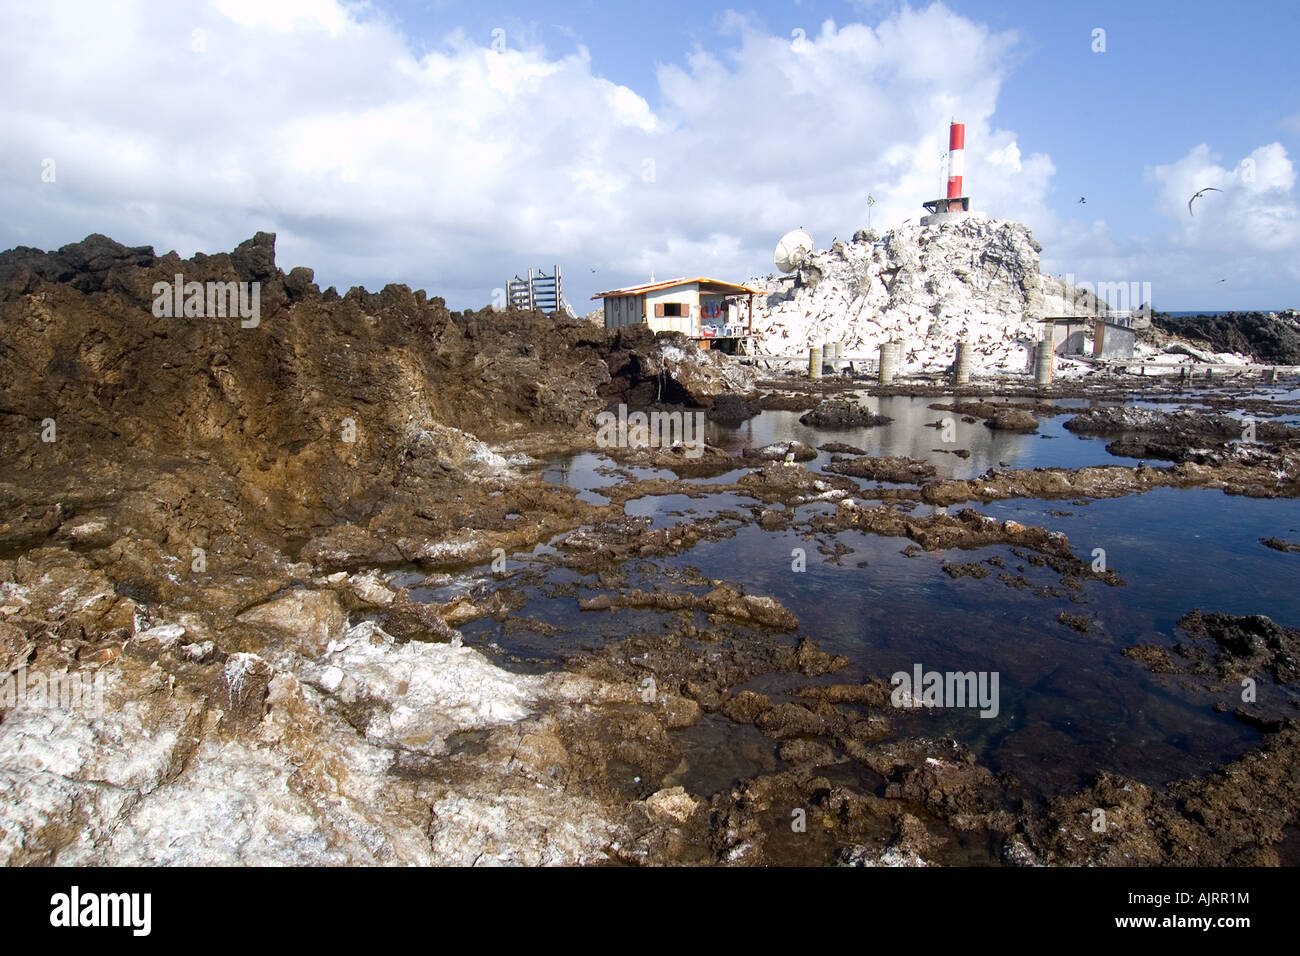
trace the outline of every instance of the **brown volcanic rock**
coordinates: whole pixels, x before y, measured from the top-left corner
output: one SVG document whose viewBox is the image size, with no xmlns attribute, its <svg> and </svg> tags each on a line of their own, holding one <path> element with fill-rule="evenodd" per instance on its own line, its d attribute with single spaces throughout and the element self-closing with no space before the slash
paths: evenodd
<svg viewBox="0 0 1300 956">
<path fill-rule="evenodd" d="M 90 461 L 141 456 L 157 465 L 176 457 L 217 463 L 238 479 L 243 511 L 296 523 L 356 515 L 397 489 L 415 489 L 457 474 L 474 436 L 459 436 L 447 427 L 470 430 L 489 439 L 509 437 L 522 428 L 585 429 L 601 403 L 596 392 L 610 381 L 604 332 L 587 323 L 517 311 L 454 315 L 439 300 L 394 284 L 375 294 L 355 288 L 342 298 L 317 293 L 308 270 L 295 270 L 287 280 L 274 265 L 274 236 L 262 232 L 228 255 L 156 256 L 147 248 L 129 249 L 98 235 L 48 254 L 20 247 L 0 255 L 0 417 L 5 425 L 0 454 L 17 468 L 67 468 Z M 154 283 L 171 283 L 179 272 L 186 282 L 261 281 L 259 324 L 245 329 L 238 318 L 159 318 L 152 313 Z M 57 424 L 57 441 L 40 441 L 46 419 Z"/>
</svg>

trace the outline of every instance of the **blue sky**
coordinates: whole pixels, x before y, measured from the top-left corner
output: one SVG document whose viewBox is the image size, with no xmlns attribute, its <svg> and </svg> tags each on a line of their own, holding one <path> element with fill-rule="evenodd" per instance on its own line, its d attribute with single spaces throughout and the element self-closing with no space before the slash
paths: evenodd
<svg viewBox="0 0 1300 956">
<path fill-rule="evenodd" d="M 1086 224 L 1101 216 L 1114 230 L 1140 238 L 1160 231 L 1144 177 L 1146 167 L 1173 162 L 1202 142 L 1226 156 L 1243 156 L 1262 143 L 1278 140 L 1294 157 L 1300 149 L 1300 69 L 1294 44 L 1300 32 L 1300 0 L 1232 3 L 1135 0 L 996 0 L 988 2 L 949 1 L 950 10 L 1018 36 L 1010 74 L 997 102 L 996 123 L 1018 133 L 1022 150 L 1048 152 L 1057 168 L 1048 202 L 1062 217 Z M 661 3 L 548 2 L 539 14 L 539 4 L 448 0 L 436 3 L 380 3 L 410 34 L 431 41 L 457 26 L 486 37 L 496 28 L 522 33 L 558 52 L 582 43 L 590 47 L 595 71 L 645 94 L 655 107 L 656 68 L 694 48 L 716 49 L 720 16 L 726 9 L 752 14 L 780 36 L 801 28 L 812 34 L 823 20 L 873 22 L 902 5 L 890 2 L 860 3 L 808 0 L 800 2 L 706 3 L 671 0 Z M 1095 28 L 1105 29 L 1105 53 L 1093 53 Z"/>
<path fill-rule="evenodd" d="M 968 122 L 966 190 L 979 211 L 1028 223 L 1044 246 L 1043 268 L 1087 281 L 1151 281 L 1157 309 L 1279 308 L 1300 305 L 1300 216 L 1294 162 L 1300 142 L 1300 93 L 1293 50 L 1300 3 L 949 2 L 945 5 L 862 2 L 609 4 L 296 0 L 193 0 L 164 5 L 128 1 L 115 8 L 66 2 L 0 11 L 0 175 L 0 245 L 57 246 L 95 231 L 184 253 L 227 249 L 259 227 L 278 232 L 281 265 L 311 264 L 323 286 L 406 281 L 461 307 L 485 305 L 510 273 L 561 262 L 576 306 L 598 288 L 692 272 L 741 279 L 770 270 L 771 249 L 784 229 L 807 225 L 822 247 L 866 224 L 866 194 L 876 196 L 872 225 L 885 228 L 920 214 L 919 202 L 939 196 L 948 114 Z M 1186 197 L 1207 184 L 1222 187 L 1187 216 Z M 55 183 L 32 175 L 50 158 L 58 162 Z M 1097 28 L 1104 30 L 1105 52 L 1093 52 Z"/>
</svg>

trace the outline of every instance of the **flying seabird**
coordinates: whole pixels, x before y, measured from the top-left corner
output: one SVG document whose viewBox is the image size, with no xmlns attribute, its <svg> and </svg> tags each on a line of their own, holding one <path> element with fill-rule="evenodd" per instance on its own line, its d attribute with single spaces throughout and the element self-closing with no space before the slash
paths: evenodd
<svg viewBox="0 0 1300 956">
<path fill-rule="evenodd" d="M 1196 199 L 1201 197 L 1205 192 L 1212 191 L 1223 191 L 1215 187 L 1206 187 L 1196 192 L 1189 200 L 1188 203 L 1189 215 L 1194 215 L 1192 208 L 1192 204 Z"/>
<path fill-rule="evenodd" d="M 1077 200 L 1078 204 L 1086 204 L 1086 197 L 1080 197 L 1078 201 Z"/>
</svg>

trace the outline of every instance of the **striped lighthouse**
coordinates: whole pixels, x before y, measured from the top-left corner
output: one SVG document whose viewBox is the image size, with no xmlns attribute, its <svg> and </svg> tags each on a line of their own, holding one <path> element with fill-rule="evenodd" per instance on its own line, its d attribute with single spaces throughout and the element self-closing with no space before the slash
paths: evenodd
<svg viewBox="0 0 1300 956">
<path fill-rule="evenodd" d="M 947 181 L 945 198 L 932 200 L 922 204 L 929 214 L 921 219 L 921 225 L 937 224 L 965 216 L 970 210 L 970 200 L 964 193 L 964 171 L 965 123 L 958 123 L 954 117 L 950 123 L 949 136 L 949 147 L 947 157 Z"/>
<path fill-rule="evenodd" d="M 949 139 L 947 194 L 947 200 L 956 200 L 963 198 L 964 150 L 964 140 L 965 128 L 964 124 L 955 122 L 955 118 L 951 121 Z"/>
</svg>

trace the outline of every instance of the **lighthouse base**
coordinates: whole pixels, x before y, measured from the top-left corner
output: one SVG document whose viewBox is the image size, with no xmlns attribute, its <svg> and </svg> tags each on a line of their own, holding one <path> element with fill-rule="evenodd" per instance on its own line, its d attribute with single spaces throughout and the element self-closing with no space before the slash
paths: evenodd
<svg viewBox="0 0 1300 956">
<path fill-rule="evenodd" d="M 960 211 L 942 212 L 920 217 L 920 226 L 942 225 L 946 223 L 955 222 L 970 218 L 984 218 L 985 214 L 980 212 Z"/>
</svg>

